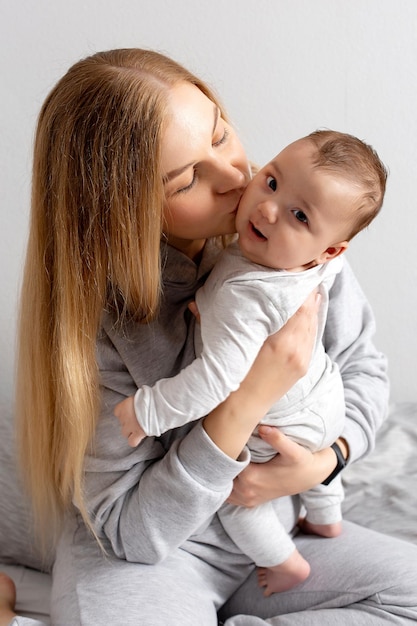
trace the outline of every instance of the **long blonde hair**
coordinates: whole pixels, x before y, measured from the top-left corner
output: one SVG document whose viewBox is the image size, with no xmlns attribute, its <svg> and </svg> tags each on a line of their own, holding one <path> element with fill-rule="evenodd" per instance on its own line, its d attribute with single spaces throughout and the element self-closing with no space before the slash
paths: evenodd
<svg viewBox="0 0 417 626">
<path fill-rule="evenodd" d="M 40 528 L 57 529 L 62 514 L 73 500 L 88 526 L 92 527 L 83 492 L 83 459 L 94 434 L 99 412 L 99 389 L 96 356 L 96 339 L 103 308 L 112 306 L 122 319 L 126 314 L 140 322 L 148 322 L 157 312 L 161 288 L 159 257 L 160 240 L 163 229 L 163 178 L 160 165 L 161 138 L 169 88 L 180 80 L 194 84 L 215 103 L 220 104 L 207 86 L 177 63 L 155 52 L 137 49 L 120 49 L 96 54 L 75 64 L 52 90 L 41 110 L 35 137 L 30 231 L 21 295 L 17 382 L 17 413 L 22 463 Z"/>
</svg>

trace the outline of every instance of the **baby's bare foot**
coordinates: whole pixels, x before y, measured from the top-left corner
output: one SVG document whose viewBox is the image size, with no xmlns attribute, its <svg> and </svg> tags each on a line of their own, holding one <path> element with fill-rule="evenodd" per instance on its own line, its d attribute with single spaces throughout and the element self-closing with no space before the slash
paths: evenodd
<svg viewBox="0 0 417 626">
<path fill-rule="evenodd" d="M 310 573 L 310 566 L 297 550 L 295 551 L 288 560 L 279 565 L 267 568 L 258 567 L 258 585 L 265 588 L 264 595 L 266 598 L 273 593 L 287 591 L 307 579 Z"/>
</svg>

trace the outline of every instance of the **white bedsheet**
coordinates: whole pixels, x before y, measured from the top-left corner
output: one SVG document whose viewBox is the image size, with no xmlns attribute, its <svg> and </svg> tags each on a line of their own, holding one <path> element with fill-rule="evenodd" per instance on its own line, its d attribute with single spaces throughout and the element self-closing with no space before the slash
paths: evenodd
<svg viewBox="0 0 417 626">
<path fill-rule="evenodd" d="M 359 524 L 412 542 L 417 544 L 417 403 L 399 403 L 391 405 L 389 415 L 378 433 L 375 450 L 369 455 L 346 469 L 343 474 L 346 495 L 344 506 L 344 517 Z"/>
<path fill-rule="evenodd" d="M 417 403 L 398 403 L 391 406 L 389 416 L 378 434 L 376 447 L 373 453 L 345 470 L 343 476 L 346 493 L 344 505 L 344 517 L 361 525 L 417 543 Z M 35 618 L 49 624 L 48 613 L 51 579 L 49 575 L 26 567 L 0 564 L 0 569 L 7 572 L 15 581 L 17 588 L 17 610 L 18 614 Z"/>
</svg>

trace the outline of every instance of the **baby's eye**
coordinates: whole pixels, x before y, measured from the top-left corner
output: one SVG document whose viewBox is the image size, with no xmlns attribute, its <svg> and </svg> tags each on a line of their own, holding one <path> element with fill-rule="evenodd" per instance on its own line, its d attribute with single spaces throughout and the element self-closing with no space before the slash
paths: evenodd
<svg viewBox="0 0 417 626">
<path fill-rule="evenodd" d="M 276 191 L 277 187 L 277 183 L 275 178 L 271 176 L 268 176 L 267 179 L 267 184 L 270 188 L 271 190 Z"/>
<path fill-rule="evenodd" d="M 293 212 L 293 213 L 297 220 L 303 223 L 308 224 L 308 219 L 304 212 L 298 209 L 294 209 Z"/>
</svg>

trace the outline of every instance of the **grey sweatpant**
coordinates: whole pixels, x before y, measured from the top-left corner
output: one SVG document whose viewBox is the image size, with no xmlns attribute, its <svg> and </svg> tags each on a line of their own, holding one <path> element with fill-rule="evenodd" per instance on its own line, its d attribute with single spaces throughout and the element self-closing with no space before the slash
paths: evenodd
<svg viewBox="0 0 417 626">
<path fill-rule="evenodd" d="M 295 538 L 296 546 L 311 565 L 312 573 L 308 580 L 290 591 L 264 598 L 256 583 L 256 572 L 245 556 L 240 554 L 224 534 L 216 518 L 211 525 L 158 565 L 141 565 L 120 560 L 111 555 L 103 556 L 81 525 L 67 528 L 67 541 L 71 536 L 72 546 L 65 542 L 61 545 L 55 570 L 52 609 L 52 626 L 119 626 L 207 626 L 216 626 L 219 620 L 227 626 L 257 626 L 268 624 L 280 626 L 379 626 L 383 624 L 411 624 L 417 622 L 417 546 L 344 522 L 342 536 L 332 539 L 300 535 Z M 18 617 L 14 623 L 19 626 L 38 626 L 38 622 Z"/>
</svg>

